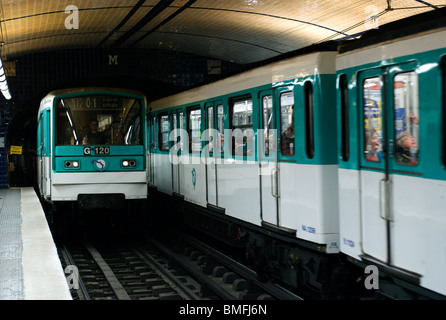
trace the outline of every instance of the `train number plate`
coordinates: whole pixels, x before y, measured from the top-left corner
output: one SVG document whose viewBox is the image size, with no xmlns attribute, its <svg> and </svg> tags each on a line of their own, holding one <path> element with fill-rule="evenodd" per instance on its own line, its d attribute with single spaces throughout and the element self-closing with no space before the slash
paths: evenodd
<svg viewBox="0 0 446 320">
<path fill-rule="evenodd" d="M 95 147 L 94 150 L 95 150 L 95 154 L 110 154 L 110 147 Z"/>
<path fill-rule="evenodd" d="M 106 155 L 110 154 L 110 147 L 106 147 L 100 146 L 102 147 L 94 147 L 94 154 L 99 155 Z M 84 155 L 91 155 L 92 153 L 91 147 L 84 147 L 83 151 Z"/>
</svg>

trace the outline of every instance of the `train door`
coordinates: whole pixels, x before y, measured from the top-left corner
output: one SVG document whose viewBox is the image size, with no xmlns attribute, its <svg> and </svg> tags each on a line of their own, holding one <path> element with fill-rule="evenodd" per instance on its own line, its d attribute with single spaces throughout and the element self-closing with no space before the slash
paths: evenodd
<svg viewBox="0 0 446 320">
<path fill-rule="evenodd" d="M 177 111 L 173 111 L 171 115 L 172 130 L 175 130 L 176 133 L 173 135 L 176 137 L 176 141 L 172 146 L 174 152 L 177 152 L 176 156 L 178 160 L 181 155 L 181 150 L 178 144 L 180 138 L 178 134 L 176 134 L 180 128 L 180 114 L 183 115 Z M 171 165 L 172 187 L 172 193 L 180 194 L 180 161 L 174 161 L 169 157 Z"/>
<path fill-rule="evenodd" d="M 259 131 L 258 129 L 259 152 L 258 161 L 259 159 L 260 203 L 260 211 L 262 223 L 268 223 L 277 226 L 279 222 L 279 199 L 278 176 L 279 166 L 277 156 L 277 132 L 275 100 L 273 90 L 266 90 L 261 92 L 259 96 L 260 112 Z"/>
<path fill-rule="evenodd" d="M 389 194 L 391 198 L 389 205 L 389 211 L 385 217 L 390 225 L 389 264 L 396 267 L 415 272 L 419 272 L 424 269 L 424 263 L 416 261 L 407 249 L 423 250 L 426 249 L 414 235 L 420 235 L 420 226 L 416 223 L 425 219 L 426 208 L 420 196 L 425 192 L 429 193 L 425 179 L 420 179 L 423 174 L 423 167 L 419 161 L 419 150 L 428 146 L 420 144 L 421 140 L 419 129 L 420 121 L 425 123 L 426 119 L 420 116 L 419 109 L 418 67 L 417 63 L 405 63 L 389 69 L 388 86 L 389 92 L 388 105 L 391 106 L 389 112 L 388 131 L 393 140 L 389 163 L 390 176 L 391 180 Z"/>
<path fill-rule="evenodd" d="M 362 119 L 359 123 L 362 138 L 361 139 L 360 174 L 362 230 L 362 241 L 364 253 L 386 262 L 388 259 L 388 247 L 389 229 L 388 222 L 385 218 L 386 214 L 388 199 L 389 176 L 387 154 L 387 131 L 384 123 L 386 107 L 385 101 L 384 76 L 380 68 L 376 70 L 363 72 L 358 83 L 361 93 L 359 97 L 360 114 Z"/>
<path fill-rule="evenodd" d="M 178 128 L 180 132 L 180 134 L 184 134 L 185 132 L 185 119 L 184 112 L 179 110 L 178 115 Z M 178 186 L 177 190 L 175 191 L 179 194 L 183 194 L 181 192 L 181 170 L 182 162 L 180 161 L 177 166 Z M 182 144 L 185 138 L 183 137 L 177 137 L 177 141 L 181 141 L 179 147 L 178 145 L 179 150 L 178 153 L 180 157 L 181 157 L 184 147 Z"/>
<path fill-rule="evenodd" d="M 215 110 L 214 103 L 206 103 L 205 107 L 206 119 L 205 131 L 206 133 L 206 146 L 204 150 L 205 161 L 206 183 L 206 203 L 217 206 L 217 192 L 216 188 L 217 182 L 216 174 L 217 170 L 217 165 L 214 157 L 216 154 L 214 149 L 216 146 L 213 133 L 215 129 Z"/>
<path fill-rule="evenodd" d="M 39 161 L 38 167 L 39 173 L 39 188 L 41 196 L 48 197 L 50 196 L 51 189 L 50 184 L 51 175 L 50 156 L 50 145 L 51 141 L 50 136 L 50 110 L 46 110 L 40 114 L 38 122 L 39 133 L 39 137 L 37 154 Z"/>
<path fill-rule="evenodd" d="M 39 136 L 38 135 L 37 149 L 38 165 L 37 163 L 38 169 L 38 186 L 40 191 L 40 195 L 43 196 L 43 159 L 44 153 L 43 148 L 44 144 L 43 142 L 44 130 L 44 126 L 43 113 L 41 113 L 39 117 L 38 124 L 38 128 L 39 128 L 38 132 Z"/>
<path fill-rule="evenodd" d="M 205 104 L 206 120 L 206 138 L 205 136 L 207 146 L 205 147 L 204 152 L 206 167 L 205 165 L 206 175 L 206 194 L 207 204 L 218 206 L 218 168 L 222 160 L 223 150 L 223 134 L 224 122 L 223 104 L 220 102 L 213 102 Z"/>
<path fill-rule="evenodd" d="M 410 95 L 406 93 L 415 91 L 411 77 L 416 72 L 404 72 L 404 69 L 410 68 L 410 64 L 396 67 L 370 70 L 361 73 L 359 78 L 360 92 L 360 130 L 361 134 L 360 145 L 360 169 L 361 231 L 363 252 L 368 255 L 388 264 L 393 264 L 391 248 L 394 241 L 402 226 L 394 218 L 393 214 L 395 198 L 394 182 L 392 176 L 392 172 L 409 172 L 408 167 L 401 168 L 401 158 L 399 137 L 409 130 L 417 137 L 419 132 L 407 124 L 410 120 L 409 114 L 418 114 L 418 106 L 416 101 L 409 101 Z M 418 150 L 411 149 L 407 151 L 408 165 L 416 163 L 415 158 L 411 158 Z"/>
</svg>

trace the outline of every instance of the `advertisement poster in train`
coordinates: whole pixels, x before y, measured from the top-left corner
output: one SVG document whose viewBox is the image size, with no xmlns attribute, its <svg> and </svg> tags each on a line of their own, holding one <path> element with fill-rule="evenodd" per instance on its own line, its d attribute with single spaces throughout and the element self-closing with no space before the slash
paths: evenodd
<svg viewBox="0 0 446 320">
<path fill-rule="evenodd" d="M 406 130 L 405 107 L 405 100 L 404 102 L 406 88 L 405 87 L 405 82 L 401 81 L 397 81 L 399 82 L 394 82 L 394 103 L 395 125 L 395 136 Z"/>
<path fill-rule="evenodd" d="M 381 138 L 382 135 L 382 105 L 381 84 L 379 78 L 370 78 L 365 80 L 364 85 L 364 129 L 368 131 L 375 130 Z"/>
</svg>

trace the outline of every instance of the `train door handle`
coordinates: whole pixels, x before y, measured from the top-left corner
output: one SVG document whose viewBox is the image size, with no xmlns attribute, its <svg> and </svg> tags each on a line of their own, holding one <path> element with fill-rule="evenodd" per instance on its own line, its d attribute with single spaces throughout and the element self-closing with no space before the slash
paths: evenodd
<svg viewBox="0 0 446 320">
<path fill-rule="evenodd" d="M 273 168 L 271 171 L 271 193 L 273 197 L 278 198 L 279 198 L 278 189 L 278 168 Z M 274 180 L 275 182 L 275 189 L 274 186 Z"/>
<path fill-rule="evenodd" d="M 379 212 L 380 218 L 384 220 L 393 221 L 390 216 L 390 194 L 391 180 L 384 178 L 379 181 Z"/>
<path fill-rule="evenodd" d="M 381 219 L 386 220 L 385 213 L 384 211 L 384 216 L 383 214 L 383 202 L 382 204 L 384 197 L 382 196 L 383 188 L 383 184 L 385 184 L 386 178 L 385 180 L 384 178 L 379 181 L 379 193 L 378 191 L 379 199 L 379 214 Z M 384 209 L 385 211 L 385 207 Z"/>
</svg>

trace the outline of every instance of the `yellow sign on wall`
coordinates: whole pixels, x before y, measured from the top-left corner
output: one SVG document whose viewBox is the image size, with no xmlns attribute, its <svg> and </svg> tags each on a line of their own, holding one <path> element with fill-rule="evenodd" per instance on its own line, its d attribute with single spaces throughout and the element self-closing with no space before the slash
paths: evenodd
<svg viewBox="0 0 446 320">
<path fill-rule="evenodd" d="M 11 145 L 10 148 L 10 154 L 14 154 L 21 155 L 22 153 L 22 146 L 15 146 Z"/>
</svg>

